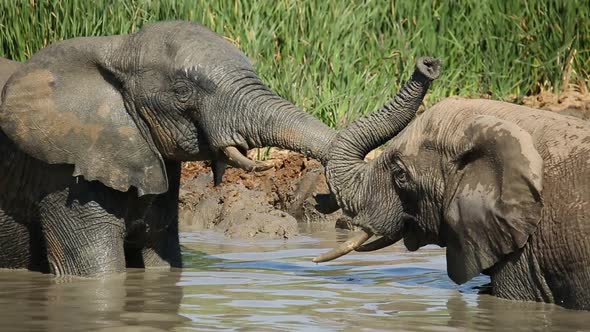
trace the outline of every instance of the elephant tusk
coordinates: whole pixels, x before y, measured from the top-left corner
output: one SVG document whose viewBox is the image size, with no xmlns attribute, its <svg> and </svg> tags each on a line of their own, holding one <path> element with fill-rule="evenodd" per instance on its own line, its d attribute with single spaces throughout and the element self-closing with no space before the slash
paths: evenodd
<svg viewBox="0 0 590 332">
<path fill-rule="evenodd" d="M 330 261 L 345 255 L 349 253 L 354 250 L 368 240 L 372 235 L 372 233 L 368 231 L 363 230 L 352 236 L 344 243 L 328 252 L 316 257 L 311 261 L 318 263 Z"/>
<path fill-rule="evenodd" d="M 274 167 L 274 163 L 270 162 L 253 161 L 242 154 L 235 146 L 231 146 L 223 148 L 223 152 L 227 159 L 228 164 L 234 167 L 238 167 L 247 171 L 264 171 Z"/>
<path fill-rule="evenodd" d="M 385 236 L 383 236 L 373 241 L 355 248 L 355 251 L 359 252 L 363 252 L 374 251 L 387 247 L 396 243 L 403 237 L 399 236 L 399 237 L 393 239 Z"/>
</svg>

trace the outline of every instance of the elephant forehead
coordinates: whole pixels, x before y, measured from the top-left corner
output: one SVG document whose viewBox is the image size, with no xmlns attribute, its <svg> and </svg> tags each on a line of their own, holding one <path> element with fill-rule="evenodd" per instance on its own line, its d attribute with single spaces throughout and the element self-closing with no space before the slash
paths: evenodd
<svg viewBox="0 0 590 332">
<path fill-rule="evenodd" d="M 426 135 L 424 123 L 421 121 L 417 120 L 412 122 L 403 130 L 395 137 L 394 137 L 390 143 L 391 148 L 397 151 L 405 156 L 412 157 L 418 156 Z"/>
<path fill-rule="evenodd" d="M 206 67 L 215 67 L 219 65 L 251 68 L 250 62 L 246 55 L 226 38 L 202 26 L 193 24 L 188 25 L 181 24 L 174 29 L 170 35 L 166 37 L 165 44 L 167 48 L 166 52 L 174 57 L 174 66 L 181 66 L 177 69 L 189 68 L 198 65 Z"/>
<path fill-rule="evenodd" d="M 452 113 L 434 112 L 427 111 L 418 116 L 405 128 L 397 136 L 393 138 L 391 146 L 396 149 L 405 156 L 415 157 L 419 155 L 423 147 L 426 143 L 437 146 L 444 146 L 454 139 L 456 135 L 456 129 L 460 123 L 453 123 L 455 119 Z"/>
<path fill-rule="evenodd" d="M 174 61 L 175 65 L 181 65 L 179 69 L 188 68 L 198 65 L 206 67 L 216 67 L 220 65 L 238 67 L 250 69 L 252 68 L 249 60 L 246 55 L 233 45 L 219 36 L 215 36 L 218 38 L 201 38 L 193 40 L 181 46 L 177 51 Z"/>
<path fill-rule="evenodd" d="M 122 53 L 127 57 L 139 57 L 138 62 L 146 65 L 151 64 L 158 67 L 164 62 L 174 70 L 181 70 L 199 65 L 206 69 L 217 65 L 245 67 L 250 67 L 249 61 L 243 52 L 222 36 L 201 25 L 192 22 L 180 21 L 168 21 L 150 24 L 130 36 L 127 41 L 121 49 Z"/>
<path fill-rule="evenodd" d="M 509 127 L 506 122 L 494 117 L 490 116 L 476 116 L 471 126 L 466 129 L 466 134 L 476 136 L 478 135 L 490 138 L 494 137 L 495 138 L 500 139 L 504 137 L 512 136 L 514 134 L 519 134 L 518 132 L 514 132 L 514 126 Z"/>
<path fill-rule="evenodd" d="M 14 72 L 22 66 L 22 63 L 1 58 L 0 59 L 0 92 L 2 91 L 2 87 L 3 87 L 5 83 Z"/>
<path fill-rule="evenodd" d="M 482 115 L 474 118 L 473 124 L 470 129 L 476 131 L 484 133 L 488 135 L 492 134 L 498 136 L 511 135 L 511 127 L 509 127 L 506 121 L 503 121 L 498 118 L 491 116 Z"/>
<path fill-rule="evenodd" d="M 456 110 L 445 108 L 435 106 L 420 115 L 405 128 L 398 136 L 393 139 L 393 146 L 397 147 L 402 154 L 408 156 L 418 156 L 425 147 L 431 150 L 435 150 L 440 152 L 453 153 L 459 147 L 461 140 L 465 138 L 464 131 L 471 123 L 473 114 L 473 110 L 467 109 L 460 109 Z"/>
</svg>

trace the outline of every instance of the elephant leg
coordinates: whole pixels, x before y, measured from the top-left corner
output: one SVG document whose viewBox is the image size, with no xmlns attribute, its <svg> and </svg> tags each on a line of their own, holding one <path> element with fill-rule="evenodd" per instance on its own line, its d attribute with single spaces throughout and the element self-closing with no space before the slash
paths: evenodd
<svg viewBox="0 0 590 332">
<path fill-rule="evenodd" d="M 169 180 L 169 190 L 165 193 L 156 196 L 150 205 L 142 219 L 142 226 L 139 231 L 129 235 L 129 242 L 126 246 L 125 251 L 128 267 L 149 268 L 159 268 L 182 267 L 181 255 L 178 231 L 178 202 L 180 181 L 181 165 L 179 162 L 166 162 L 166 168 Z"/>
<path fill-rule="evenodd" d="M 161 268 L 182 267 L 181 253 L 180 248 L 178 230 L 178 223 L 170 225 L 168 228 L 155 234 L 149 234 L 149 238 L 140 241 L 141 245 L 136 242 L 126 243 L 125 250 L 126 265 L 130 268 Z"/>
<path fill-rule="evenodd" d="M 181 163 L 177 162 L 166 162 L 166 168 L 169 180 L 169 190 L 164 194 L 157 197 L 153 205 L 154 210 L 147 219 L 147 222 L 155 227 L 163 230 L 154 234 L 142 250 L 142 256 L 145 268 L 165 266 L 174 267 L 182 267 L 181 253 L 180 249 L 178 229 L 178 214 L 179 194 L 181 171 Z"/>
<path fill-rule="evenodd" d="M 19 269 L 26 269 L 48 273 L 42 237 L 38 228 L 33 226 L 39 226 L 36 224 L 32 224 L 30 219 L 25 220 L 17 219 L 11 215 L 7 215 L 0 207 L 0 268 Z"/>
<path fill-rule="evenodd" d="M 59 275 L 93 276 L 101 274 L 125 272 L 125 259 L 123 246 L 126 227 L 121 213 L 126 197 L 117 197 L 125 194 L 116 192 L 99 184 L 81 181 L 60 191 L 54 192 L 46 196 L 40 203 L 40 216 L 43 234 L 46 244 L 47 256 L 50 272 Z"/>
<path fill-rule="evenodd" d="M 145 268 L 172 267 L 181 268 L 182 266 L 181 254 L 179 240 L 178 229 L 178 225 L 172 225 L 158 236 L 154 242 L 149 244 L 143 248 L 141 252 L 143 262 Z"/>
<path fill-rule="evenodd" d="M 129 268 L 161 268 L 182 267 L 181 253 L 180 248 L 177 222 L 169 225 L 166 229 L 156 232 L 151 232 L 141 235 L 135 234 L 130 237 L 129 242 L 125 244 L 125 252 L 126 266 Z"/>
<path fill-rule="evenodd" d="M 499 297 L 508 299 L 534 301 L 551 303 L 555 302 L 551 291 L 541 270 L 537 259 L 533 251 L 532 246 L 528 245 L 522 249 L 507 256 L 504 260 L 499 262 L 489 270 L 491 276 L 492 294 Z"/>
</svg>

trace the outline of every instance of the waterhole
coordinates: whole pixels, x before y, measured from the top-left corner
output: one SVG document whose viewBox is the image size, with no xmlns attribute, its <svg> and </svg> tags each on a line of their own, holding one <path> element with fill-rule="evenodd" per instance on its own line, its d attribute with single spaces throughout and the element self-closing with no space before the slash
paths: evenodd
<svg viewBox="0 0 590 332">
<path fill-rule="evenodd" d="M 407 252 L 402 244 L 371 253 L 352 253 L 333 262 L 315 265 L 310 259 L 346 239 L 348 232 L 330 229 L 306 229 L 300 237 L 288 240 L 246 241 L 225 239 L 222 234 L 206 231 L 181 234 L 185 268 L 171 271 L 130 269 L 125 275 L 98 280 L 64 280 L 41 274 L 23 271 L 0 271 L 0 331 L 335 331 L 580 331 L 590 329 L 589 313 L 566 310 L 555 305 L 504 300 L 478 293 L 490 281 L 486 276 L 480 276 L 461 286 L 455 285 L 446 275 L 444 250 L 436 247 L 427 247 L 413 253 Z"/>
</svg>

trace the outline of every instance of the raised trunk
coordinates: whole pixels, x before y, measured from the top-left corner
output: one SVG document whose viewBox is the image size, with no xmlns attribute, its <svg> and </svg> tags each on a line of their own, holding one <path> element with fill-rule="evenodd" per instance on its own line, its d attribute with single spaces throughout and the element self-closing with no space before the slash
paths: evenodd
<svg viewBox="0 0 590 332">
<path fill-rule="evenodd" d="M 364 159 L 367 153 L 385 143 L 399 133 L 413 118 L 429 87 L 432 80 L 437 78 L 440 72 L 440 61 L 429 57 L 419 58 L 414 72 L 411 78 L 396 96 L 379 110 L 361 118 L 355 121 L 339 133 L 333 146 L 329 158 L 331 163 L 327 169 L 328 179 L 332 190 L 337 196 L 340 206 L 353 215 L 358 213 L 359 197 L 359 184 L 363 182 L 361 178 L 367 168 Z"/>
<path fill-rule="evenodd" d="M 236 92 L 238 103 L 237 107 L 244 116 L 237 126 L 239 132 L 246 141 L 249 148 L 272 146 L 299 152 L 305 155 L 318 160 L 325 164 L 327 160 L 330 146 L 336 136 L 336 131 L 313 116 L 303 111 L 290 102 L 278 96 L 262 83 L 255 74 L 252 73 L 240 81 L 240 89 Z"/>
</svg>

